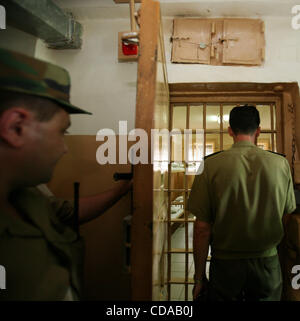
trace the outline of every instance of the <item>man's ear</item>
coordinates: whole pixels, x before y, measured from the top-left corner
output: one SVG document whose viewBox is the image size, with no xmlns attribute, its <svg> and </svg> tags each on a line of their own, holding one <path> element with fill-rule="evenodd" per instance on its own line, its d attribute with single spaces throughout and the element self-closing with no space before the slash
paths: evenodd
<svg viewBox="0 0 300 321">
<path fill-rule="evenodd" d="M 231 137 L 235 136 L 234 135 L 234 134 L 231 127 L 228 127 L 228 132 Z"/>
<path fill-rule="evenodd" d="M 256 131 L 255 134 L 256 139 L 260 134 L 261 131 L 261 127 L 259 126 Z"/>
<path fill-rule="evenodd" d="M 9 145 L 16 148 L 23 146 L 25 139 L 25 134 L 26 128 L 28 121 L 33 117 L 30 111 L 26 109 L 17 107 L 13 108 L 6 109 L 0 116 L 0 139 L 5 142 Z"/>
</svg>

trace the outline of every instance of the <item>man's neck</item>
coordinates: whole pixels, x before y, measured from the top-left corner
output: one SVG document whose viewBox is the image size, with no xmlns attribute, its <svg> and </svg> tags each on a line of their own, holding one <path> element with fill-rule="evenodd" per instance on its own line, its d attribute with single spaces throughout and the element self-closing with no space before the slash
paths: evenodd
<svg viewBox="0 0 300 321">
<path fill-rule="evenodd" d="M 240 134 L 238 135 L 233 137 L 234 139 L 234 143 L 240 142 L 243 141 L 248 141 L 252 143 L 252 144 L 256 144 L 256 139 L 255 135 L 249 136 L 251 135 L 244 135 Z"/>
</svg>

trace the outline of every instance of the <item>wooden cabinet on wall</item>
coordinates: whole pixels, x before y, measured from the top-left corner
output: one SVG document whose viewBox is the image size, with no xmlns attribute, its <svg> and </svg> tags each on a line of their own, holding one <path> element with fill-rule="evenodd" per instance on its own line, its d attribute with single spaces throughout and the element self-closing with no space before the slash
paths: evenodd
<svg viewBox="0 0 300 321">
<path fill-rule="evenodd" d="M 195 63 L 217 65 L 261 65 L 264 59 L 265 54 L 264 25 L 263 21 L 256 19 L 174 19 L 172 56 L 172 62 L 183 63 Z"/>
</svg>

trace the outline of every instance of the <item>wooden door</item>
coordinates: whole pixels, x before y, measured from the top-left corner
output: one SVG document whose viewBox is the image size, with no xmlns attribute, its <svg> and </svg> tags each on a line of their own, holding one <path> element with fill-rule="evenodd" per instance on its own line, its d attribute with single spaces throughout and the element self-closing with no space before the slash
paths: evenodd
<svg viewBox="0 0 300 321">
<path fill-rule="evenodd" d="M 165 157 L 168 153 L 165 145 L 159 147 L 154 153 L 154 162 L 151 161 L 151 129 L 169 129 L 169 100 L 168 83 L 165 62 L 162 27 L 161 23 L 160 6 L 157 1 L 145 0 L 141 6 L 141 20 L 139 56 L 138 67 L 136 113 L 136 128 L 145 130 L 148 135 L 148 164 L 138 164 L 134 166 L 134 208 L 132 222 L 132 253 L 131 257 L 132 285 L 132 300 L 163 300 L 167 299 L 166 286 L 166 265 L 164 252 L 167 239 L 167 221 L 168 193 L 166 192 L 168 175 L 168 164 Z"/>
</svg>

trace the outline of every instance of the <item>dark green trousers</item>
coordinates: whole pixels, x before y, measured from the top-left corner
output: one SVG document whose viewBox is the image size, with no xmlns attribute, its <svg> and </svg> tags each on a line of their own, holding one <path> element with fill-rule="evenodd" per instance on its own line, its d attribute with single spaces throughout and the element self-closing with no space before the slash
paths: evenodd
<svg viewBox="0 0 300 321">
<path fill-rule="evenodd" d="M 277 254 L 276 256 L 262 258 L 248 259 L 218 259 L 212 258 L 211 260 L 209 274 L 209 301 L 279 301 L 281 297 L 282 287 L 282 278 L 280 264 Z"/>
</svg>

